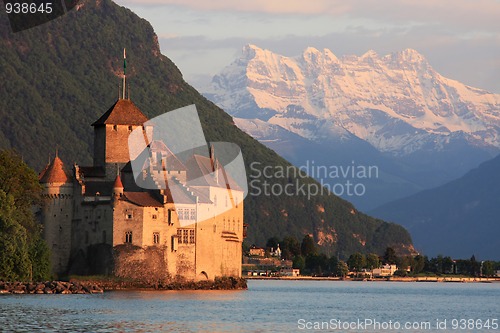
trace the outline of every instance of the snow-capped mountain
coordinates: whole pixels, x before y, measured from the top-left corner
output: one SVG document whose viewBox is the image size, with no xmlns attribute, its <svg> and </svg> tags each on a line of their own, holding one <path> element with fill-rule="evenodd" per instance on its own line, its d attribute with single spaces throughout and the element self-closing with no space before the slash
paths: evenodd
<svg viewBox="0 0 500 333">
<path fill-rule="evenodd" d="M 411 49 L 383 56 L 370 51 L 361 56 L 346 56 L 338 58 L 328 48 L 322 51 L 309 47 L 298 57 L 286 57 L 248 44 L 243 50 L 242 55 L 213 78 L 211 86 L 205 95 L 235 117 L 244 119 L 235 121 L 238 126 L 258 139 L 273 140 L 271 131 L 277 135 L 273 138 L 278 140 L 284 129 L 311 141 L 320 142 L 331 139 L 346 139 L 355 136 L 368 142 L 378 150 L 396 156 L 404 156 L 422 150 L 438 151 L 455 142 L 462 142 L 475 147 L 497 151 L 500 147 L 500 95 L 467 86 L 457 81 L 446 78 L 437 73 L 422 55 Z"/>
<path fill-rule="evenodd" d="M 241 56 L 215 76 L 204 95 L 233 115 L 237 126 L 299 167 L 311 161 L 325 166 L 376 165 L 381 172 L 376 178 L 349 181 L 362 183 L 367 192 L 360 196 L 340 195 L 363 209 L 372 209 L 380 205 L 415 193 L 423 189 L 435 187 L 462 176 L 471 169 L 500 152 L 500 95 L 470 87 L 442 76 L 434 70 L 422 55 L 411 49 L 383 56 L 370 51 L 361 56 L 346 56 L 338 58 L 329 50 L 306 49 L 301 56 L 287 57 L 248 44 L 243 50 Z M 318 181 L 333 185 L 346 180 L 317 177 Z"/>
</svg>

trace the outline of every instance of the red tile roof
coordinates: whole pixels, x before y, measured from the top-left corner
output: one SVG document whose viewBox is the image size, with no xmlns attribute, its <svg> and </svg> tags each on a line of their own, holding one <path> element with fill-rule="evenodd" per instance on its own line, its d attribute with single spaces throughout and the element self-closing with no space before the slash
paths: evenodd
<svg viewBox="0 0 500 333">
<path fill-rule="evenodd" d="M 124 99 L 120 99 L 104 114 L 95 122 L 91 126 L 96 126 L 108 124 L 117 125 L 135 125 L 139 126 L 149 120 L 139 109 L 132 101 Z"/>
<path fill-rule="evenodd" d="M 68 177 L 64 169 L 64 164 L 60 158 L 56 156 L 49 166 L 47 166 L 40 176 L 40 183 L 68 183 Z"/>
<path fill-rule="evenodd" d="M 151 194 L 147 192 L 124 192 L 124 196 L 126 200 L 139 206 L 146 207 L 163 207 L 163 204 L 158 201 L 158 200 L 151 196 Z"/>
</svg>

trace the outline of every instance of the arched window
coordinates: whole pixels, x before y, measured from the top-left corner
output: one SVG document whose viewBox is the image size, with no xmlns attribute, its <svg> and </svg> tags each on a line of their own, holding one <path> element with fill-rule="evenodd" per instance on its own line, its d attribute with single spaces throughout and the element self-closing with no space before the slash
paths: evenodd
<svg viewBox="0 0 500 333">
<path fill-rule="evenodd" d="M 125 243 L 132 243 L 132 231 L 127 231 L 125 234 Z"/>
</svg>

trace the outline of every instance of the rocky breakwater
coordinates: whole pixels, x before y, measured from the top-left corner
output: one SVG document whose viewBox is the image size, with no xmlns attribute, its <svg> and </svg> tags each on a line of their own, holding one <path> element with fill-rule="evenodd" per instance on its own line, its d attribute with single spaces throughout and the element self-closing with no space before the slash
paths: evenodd
<svg viewBox="0 0 500 333">
<path fill-rule="evenodd" d="M 70 282 L 57 281 L 37 282 L 0 282 L 0 294 L 89 294 L 102 293 L 103 289 L 99 285 L 90 283 Z"/>
</svg>

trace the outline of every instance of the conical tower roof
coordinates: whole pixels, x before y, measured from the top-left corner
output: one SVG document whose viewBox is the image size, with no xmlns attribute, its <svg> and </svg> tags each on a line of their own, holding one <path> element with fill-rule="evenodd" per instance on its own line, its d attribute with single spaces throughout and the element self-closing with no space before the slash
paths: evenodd
<svg viewBox="0 0 500 333">
<path fill-rule="evenodd" d="M 53 160 L 47 167 L 42 174 L 40 180 L 41 183 L 68 183 L 68 177 L 64 169 L 64 164 L 60 158 L 57 155 Z"/>
<path fill-rule="evenodd" d="M 121 178 L 118 174 L 115 180 L 113 188 L 116 189 L 120 188 L 122 189 L 124 188 L 123 184 L 121 180 Z"/>
</svg>

